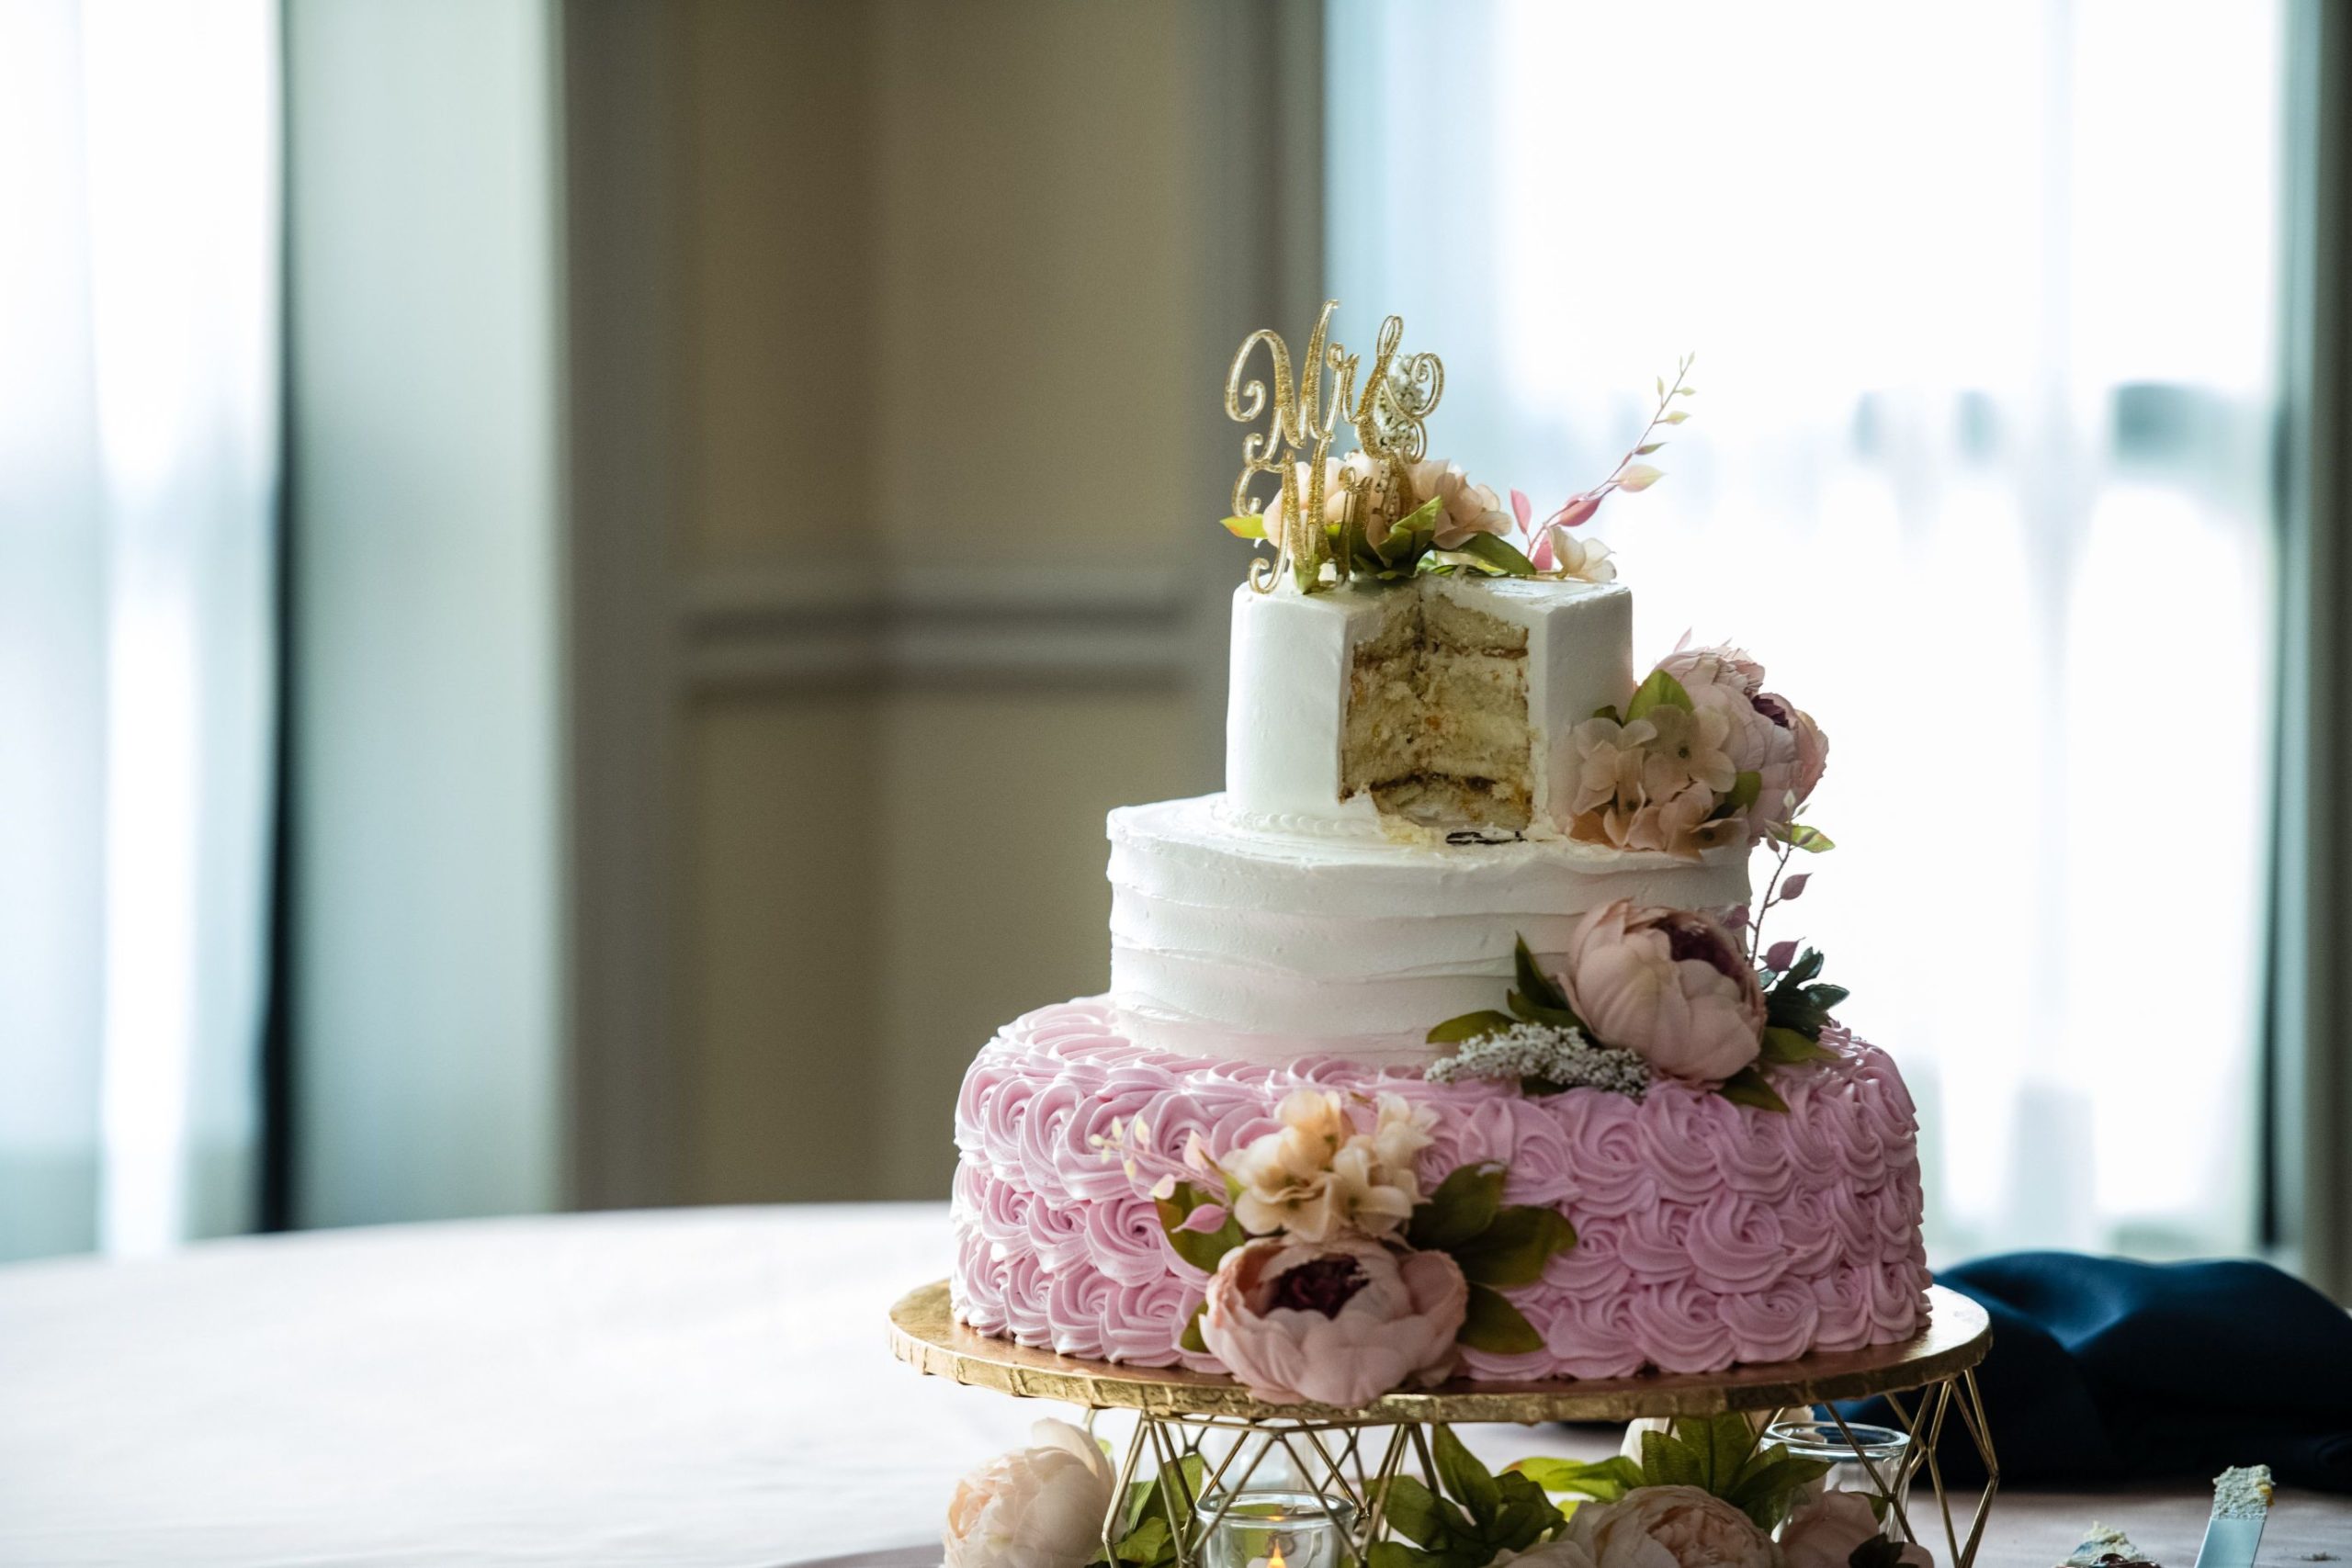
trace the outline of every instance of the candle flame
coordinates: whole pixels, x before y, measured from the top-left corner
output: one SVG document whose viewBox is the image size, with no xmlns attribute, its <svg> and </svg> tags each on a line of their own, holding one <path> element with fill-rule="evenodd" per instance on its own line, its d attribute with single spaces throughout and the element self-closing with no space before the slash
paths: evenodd
<svg viewBox="0 0 2352 1568">
<path fill-rule="evenodd" d="M 1284 1559 L 1278 1540 L 1272 1544 L 1270 1556 L 1267 1561 L 1267 1568 L 1286 1568 Z"/>
</svg>

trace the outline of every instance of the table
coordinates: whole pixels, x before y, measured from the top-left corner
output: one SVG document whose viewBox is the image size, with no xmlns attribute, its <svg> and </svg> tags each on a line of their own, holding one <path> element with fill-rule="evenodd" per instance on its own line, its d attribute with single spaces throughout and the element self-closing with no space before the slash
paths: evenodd
<svg viewBox="0 0 2352 1568">
<path fill-rule="evenodd" d="M 156 1261 L 63 1260 L 0 1268 L 0 1564 L 645 1564 L 754 1568 L 921 1543 L 933 1536 L 956 1475 L 1022 1438 L 1036 1416 L 1066 1413 L 915 1376 L 884 1349 L 886 1308 L 906 1287 L 943 1273 L 949 1249 L 944 1204 L 692 1210 L 390 1227 L 207 1244 Z M 2088 1496 L 2003 1493 L 1983 1562 L 2007 1568 L 2047 1568 L 2092 1517 L 2121 1525 L 2174 1568 L 2192 1563 L 2205 1506 L 2194 1485 Z M 2321 1549 L 2352 1559 L 2352 1500 L 2282 1492 L 2261 1562 L 2279 1565 Z M 1465 1433 L 1489 1460 L 1609 1448 L 1600 1433 L 1483 1427 Z"/>
</svg>

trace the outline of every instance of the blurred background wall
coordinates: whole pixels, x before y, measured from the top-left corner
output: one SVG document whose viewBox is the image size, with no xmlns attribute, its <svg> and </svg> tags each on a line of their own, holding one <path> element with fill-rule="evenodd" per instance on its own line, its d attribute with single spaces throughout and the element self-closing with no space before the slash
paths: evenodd
<svg viewBox="0 0 2352 1568">
<path fill-rule="evenodd" d="M 294 1214 L 307 1224 L 593 1203 L 938 1196 L 953 1169 L 947 1109 L 969 1055 L 1007 1018 L 1105 983 L 1102 815 L 1113 804 L 1212 789 L 1219 778 L 1225 602 L 1236 564 L 1198 525 L 1232 464 L 1216 390 L 1233 344 L 1261 320 L 1313 308 L 1315 96 L 1272 91 L 1286 59 L 1311 90 L 1318 19 L 1309 7 L 587 3 L 566 6 L 298 5 L 289 15 L 293 125 L 318 155 L 294 157 L 300 784 L 289 1066 L 301 1122 Z M 455 287 L 458 317 L 429 330 L 410 312 Z M 402 192 L 432 187 L 432 213 L 406 211 Z"/>
</svg>

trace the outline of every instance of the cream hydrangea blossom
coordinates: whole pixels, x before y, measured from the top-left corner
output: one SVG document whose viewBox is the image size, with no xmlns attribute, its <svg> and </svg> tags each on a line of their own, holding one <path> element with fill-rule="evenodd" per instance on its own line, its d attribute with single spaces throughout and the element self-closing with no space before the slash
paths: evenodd
<svg viewBox="0 0 2352 1568">
<path fill-rule="evenodd" d="M 1615 847 L 1659 851 L 1687 856 L 1728 839 L 1741 826 L 1728 818 L 1710 820 L 1724 795 L 1735 786 L 1737 771 L 1727 748 L 1731 726 L 1725 715 L 1713 708 L 1689 709 L 1662 704 L 1625 724 L 1602 715 L 1578 725 L 1572 733 L 1579 761 L 1570 836 Z"/>
<path fill-rule="evenodd" d="M 1358 1133 L 1339 1093 L 1302 1088 L 1287 1094 L 1276 1111 L 1282 1128 L 1261 1136 L 1224 1160 L 1222 1169 L 1239 1189 L 1231 1209 L 1241 1228 L 1253 1235 L 1284 1234 L 1305 1241 L 1322 1242 L 1351 1226 L 1371 1235 L 1386 1235 L 1404 1224 L 1420 1200 L 1416 1156 L 1431 1142 L 1436 1112 L 1389 1094 L 1378 1098 L 1374 1128 L 1370 1133 Z"/>
</svg>

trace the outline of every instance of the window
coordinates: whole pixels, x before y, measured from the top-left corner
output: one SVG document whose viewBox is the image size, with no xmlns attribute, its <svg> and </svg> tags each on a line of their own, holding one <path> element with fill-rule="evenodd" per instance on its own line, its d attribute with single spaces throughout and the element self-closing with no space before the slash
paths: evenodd
<svg viewBox="0 0 2352 1568">
<path fill-rule="evenodd" d="M 1612 498 L 1594 522 L 1636 594 L 1637 664 L 1664 654 L 1682 633 L 1747 644 L 1832 736 L 1831 768 L 1810 816 L 1841 842 L 1770 933 L 1817 942 L 1860 1031 L 1895 1052 L 1921 1105 L 1931 1249 L 1941 1262 L 1992 1248 L 2049 1244 L 2170 1255 L 2246 1248 L 2254 1239 L 2258 1023 L 2269 828 L 2275 527 L 2272 486 L 2283 81 L 2279 17 L 2273 9 L 2014 0 L 1970 6 L 1676 7 L 1334 6 L 1327 36 L 1328 257 L 1348 342 L 1389 310 L 1451 371 L 1432 444 L 1484 481 L 1527 490 L 1542 512 L 1605 476 L 1646 417 L 1652 374 L 1695 347 L 1693 417 L 1656 460 L 1668 476 L 1647 494 Z"/>
</svg>

